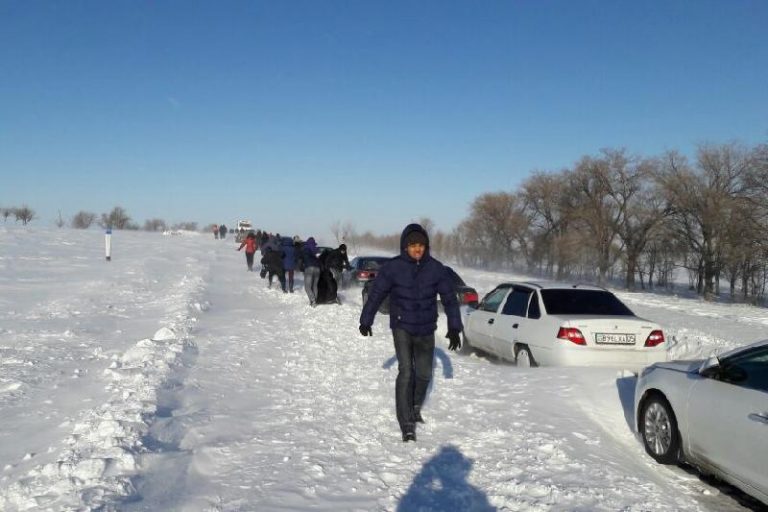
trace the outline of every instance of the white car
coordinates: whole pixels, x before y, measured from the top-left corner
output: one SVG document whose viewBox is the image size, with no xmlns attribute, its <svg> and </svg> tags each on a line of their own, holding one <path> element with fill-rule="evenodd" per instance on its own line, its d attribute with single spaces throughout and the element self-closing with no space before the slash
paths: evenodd
<svg viewBox="0 0 768 512">
<path fill-rule="evenodd" d="M 485 296 L 475 309 L 470 309 L 465 319 L 464 340 L 466 345 L 514 362 L 521 366 L 592 366 L 613 367 L 637 371 L 650 364 L 668 359 L 664 333 L 658 324 L 635 316 L 614 294 L 600 287 L 581 285 L 564 285 L 515 282 L 501 284 Z"/>
<path fill-rule="evenodd" d="M 685 461 L 732 484 L 768 505 L 768 339 L 706 360 L 686 361 L 672 361 L 653 365 L 643 370 L 637 381 L 635 396 L 635 425 L 648 454 L 661 464 L 670 464 Z"/>
</svg>

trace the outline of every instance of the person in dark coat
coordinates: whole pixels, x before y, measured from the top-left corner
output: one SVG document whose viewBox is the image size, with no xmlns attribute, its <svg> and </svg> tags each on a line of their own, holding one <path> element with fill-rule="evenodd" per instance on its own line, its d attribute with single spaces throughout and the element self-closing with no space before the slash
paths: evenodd
<svg viewBox="0 0 768 512">
<path fill-rule="evenodd" d="M 246 237 L 237 250 L 240 251 L 244 247 L 246 248 L 245 252 L 248 271 L 252 271 L 253 269 L 254 255 L 256 251 L 257 247 L 256 238 L 255 234 L 251 231 Z"/>
<path fill-rule="evenodd" d="M 294 250 L 296 261 L 296 270 L 303 273 L 304 269 L 303 258 L 303 250 L 304 244 L 297 235 L 293 237 Z"/>
<path fill-rule="evenodd" d="M 314 237 L 309 237 L 305 243 L 302 252 L 302 256 L 304 267 L 304 285 L 311 307 L 317 306 L 318 285 L 320 274 L 320 263 L 317 256 L 317 247 Z"/>
<path fill-rule="evenodd" d="M 347 254 L 347 249 L 346 245 L 342 243 L 338 248 L 331 251 L 325 256 L 325 266 L 331 273 L 339 289 L 343 288 L 342 284 L 342 271 L 351 269 Z"/>
<path fill-rule="evenodd" d="M 265 231 L 261 233 L 261 237 L 259 240 L 259 249 L 263 259 L 266 254 L 267 250 L 270 246 L 268 245 L 269 237 L 268 233 Z M 262 267 L 260 271 L 260 276 L 263 280 L 267 275 L 267 269 L 262 263 Z"/>
<path fill-rule="evenodd" d="M 219 238 L 223 240 L 224 239 L 226 238 L 227 230 L 227 229 L 226 225 L 223 224 L 219 226 Z"/>
<path fill-rule="evenodd" d="M 296 266 L 296 255 L 293 240 L 289 237 L 283 237 L 281 241 L 282 245 L 281 248 L 284 254 L 283 265 L 287 278 L 288 291 L 293 294 L 294 290 L 294 274 Z"/>
<path fill-rule="evenodd" d="M 274 276 L 277 276 L 283 292 L 287 292 L 285 278 L 285 273 L 283 265 L 283 261 L 284 255 L 282 251 L 276 251 L 268 247 L 264 256 L 261 261 L 262 264 L 268 273 L 268 288 L 271 288 Z"/>
<path fill-rule="evenodd" d="M 419 224 L 409 224 L 401 234 L 400 255 L 385 263 L 379 270 L 361 314 L 359 330 L 363 336 L 372 336 L 372 326 L 377 310 L 386 296 L 390 297 L 390 322 L 398 364 L 398 375 L 396 381 L 396 411 L 404 442 L 416 440 L 414 423 L 423 421 L 421 410 L 431 378 L 438 313 L 436 297 L 439 293 L 448 321 L 449 350 L 456 350 L 461 347 L 460 334 L 463 328 L 455 286 L 445 266 L 430 255 L 428 234 Z"/>
</svg>

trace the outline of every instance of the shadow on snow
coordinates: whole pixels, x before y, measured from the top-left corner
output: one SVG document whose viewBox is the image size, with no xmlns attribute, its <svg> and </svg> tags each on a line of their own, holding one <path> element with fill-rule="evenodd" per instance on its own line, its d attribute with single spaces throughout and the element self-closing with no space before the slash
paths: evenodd
<svg viewBox="0 0 768 512">
<path fill-rule="evenodd" d="M 457 448 L 451 445 L 441 447 L 439 453 L 426 462 L 419 473 L 415 478 L 398 505 L 397 512 L 404 512 L 418 510 L 430 510 L 441 511 L 452 510 L 461 511 L 490 512 L 498 510 L 488 502 L 486 494 L 469 483 L 467 479 L 472 467 L 473 461 L 464 456 Z"/>
</svg>

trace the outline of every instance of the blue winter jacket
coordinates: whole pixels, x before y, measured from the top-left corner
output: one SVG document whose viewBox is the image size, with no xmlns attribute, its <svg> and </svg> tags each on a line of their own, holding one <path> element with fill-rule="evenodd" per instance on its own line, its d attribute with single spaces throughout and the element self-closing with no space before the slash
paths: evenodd
<svg viewBox="0 0 768 512">
<path fill-rule="evenodd" d="M 283 266 L 286 271 L 290 270 L 294 270 L 296 267 L 295 248 L 292 239 L 289 237 L 283 237 L 281 241 L 281 248 L 284 253 Z"/>
<path fill-rule="evenodd" d="M 428 236 L 425 230 L 418 224 L 409 224 L 404 230 L 401 236 L 401 254 L 387 262 L 380 268 L 360 317 L 360 325 L 371 326 L 378 308 L 388 294 L 390 298 L 390 329 L 401 328 L 413 335 L 427 335 L 436 331 L 438 318 L 437 295 L 439 294 L 447 316 L 449 330 L 461 331 L 463 327 L 460 316 L 459 305 L 454 284 L 443 264 L 430 256 Z M 427 245 L 425 253 L 421 260 L 417 261 L 408 256 L 405 244 L 406 236 L 413 231 L 421 231 L 427 239 Z"/>
</svg>

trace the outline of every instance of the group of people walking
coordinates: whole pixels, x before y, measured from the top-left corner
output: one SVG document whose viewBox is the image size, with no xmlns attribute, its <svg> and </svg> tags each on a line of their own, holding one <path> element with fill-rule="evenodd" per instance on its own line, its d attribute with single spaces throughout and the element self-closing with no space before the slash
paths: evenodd
<svg viewBox="0 0 768 512">
<path fill-rule="evenodd" d="M 214 224 L 213 223 L 212 228 L 212 229 L 214 236 L 215 239 L 225 239 L 228 231 L 228 229 L 225 224 L 218 225 Z"/>
<path fill-rule="evenodd" d="M 362 336 L 372 336 L 373 322 L 379 307 L 387 296 L 390 300 L 390 312 L 389 319 L 398 365 L 395 393 L 396 414 L 404 442 L 416 441 L 416 423 L 424 423 L 422 410 L 431 381 L 438 313 L 437 298 L 439 294 L 448 320 L 448 350 L 458 350 L 461 346 L 461 334 L 463 327 L 455 287 L 446 267 L 430 254 L 428 233 L 419 224 L 409 224 L 402 232 L 399 254 L 380 268 L 360 315 L 359 331 Z M 276 275 L 285 293 L 293 293 L 294 271 L 300 269 L 304 274 L 304 285 L 311 307 L 318 305 L 320 277 L 324 271 L 341 287 L 342 269 L 350 267 L 344 243 L 335 249 L 320 252 L 313 236 L 302 242 L 298 237 L 288 238 L 259 231 L 249 234 L 238 249 L 246 248 L 246 260 L 249 272 L 253 270 L 253 262 L 256 251 L 261 249 L 262 277 L 268 275 L 270 288 Z M 288 276 L 286 289 L 286 272 Z"/>
<path fill-rule="evenodd" d="M 350 268 L 345 244 L 341 244 L 338 248 L 320 250 L 314 238 L 310 237 L 304 242 L 298 236 L 288 237 L 259 230 L 248 234 L 237 250 L 245 248 L 246 262 L 249 271 L 253 271 L 254 259 L 257 249 L 261 255 L 261 266 L 260 277 L 268 279 L 268 285 L 270 289 L 276 276 L 283 293 L 294 293 L 295 275 L 296 270 L 304 273 L 304 287 L 310 306 L 315 307 L 321 296 L 321 282 L 323 270 L 330 273 L 333 289 L 332 300 L 340 305 L 340 301 L 335 291 L 342 287 L 342 270 Z"/>
</svg>

